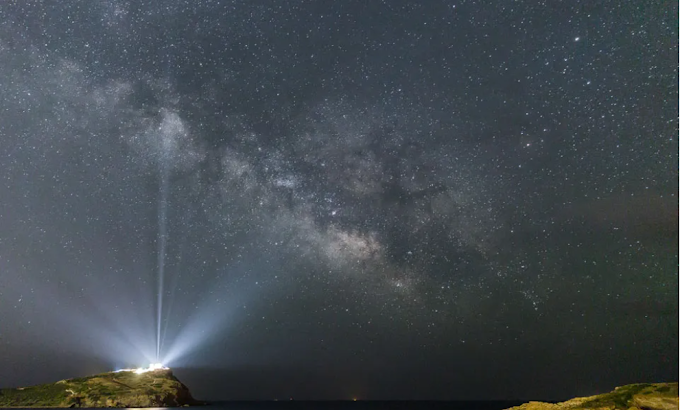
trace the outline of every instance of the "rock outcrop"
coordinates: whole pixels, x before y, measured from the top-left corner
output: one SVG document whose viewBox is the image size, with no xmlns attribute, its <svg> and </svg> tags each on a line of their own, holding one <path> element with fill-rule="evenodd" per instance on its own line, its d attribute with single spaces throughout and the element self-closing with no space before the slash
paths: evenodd
<svg viewBox="0 0 680 410">
<path fill-rule="evenodd" d="M 0 389 L 0 407 L 156 407 L 172 407 L 203 404 L 193 398 L 187 387 L 175 377 L 170 369 L 159 369 L 139 374 L 129 371 L 110 372 L 82 378 L 63 380 L 55 383 L 12 389 Z"/>
<path fill-rule="evenodd" d="M 506 410 L 578 410 L 587 409 L 610 410 L 678 410 L 679 403 L 678 396 L 678 383 L 654 383 L 652 384 L 635 384 L 618 387 L 612 392 L 593 396 L 576 398 L 560 403 L 529 402 Z"/>
</svg>

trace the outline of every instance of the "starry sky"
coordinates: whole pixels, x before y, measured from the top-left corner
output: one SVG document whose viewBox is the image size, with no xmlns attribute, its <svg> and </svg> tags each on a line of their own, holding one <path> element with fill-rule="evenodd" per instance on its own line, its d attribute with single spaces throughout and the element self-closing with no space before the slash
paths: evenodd
<svg viewBox="0 0 680 410">
<path fill-rule="evenodd" d="M 22 386 L 146 364 L 159 358 L 200 398 L 419 399 L 565 398 L 607 391 L 620 384 L 678 380 L 678 3 L 667 1 L 336 1 L 110 1 L 2 2 L 0 13 L 0 387 Z"/>
</svg>

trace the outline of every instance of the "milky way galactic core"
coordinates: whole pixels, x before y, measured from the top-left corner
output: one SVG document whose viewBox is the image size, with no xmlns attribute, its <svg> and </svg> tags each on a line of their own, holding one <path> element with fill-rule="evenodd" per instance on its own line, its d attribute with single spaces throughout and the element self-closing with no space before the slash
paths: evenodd
<svg viewBox="0 0 680 410">
<path fill-rule="evenodd" d="M 0 2 L 0 364 L 0 386 L 19 386 L 162 362 L 204 399 L 345 398 L 430 399 L 561 398 L 586 395 L 628 383 L 669 380 L 678 373 L 678 221 L 677 4 L 649 1 L 479 3 L 472 1 L 270 1 L 111 1 Z"/>
</svg>

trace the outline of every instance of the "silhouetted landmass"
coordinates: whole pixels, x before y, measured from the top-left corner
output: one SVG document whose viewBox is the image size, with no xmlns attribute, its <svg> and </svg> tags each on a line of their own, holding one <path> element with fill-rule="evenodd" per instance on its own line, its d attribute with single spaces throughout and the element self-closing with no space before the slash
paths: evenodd
<svg viewBox="0 0 680 410">
<path fill-rule="evenodd" d="M 652 384 L 634 384 L 618 387 L 612 392 L 593 396 L 576 398 L 560 403 L 530 402 L 506 410 L 577 410 L 581 409 L 624 410 L 677 410 L 679 405 L 678 394 L 678 383 L 654 383 Z"/>
<path fill-rule="evenodd" d="M 0 389 L 0 407 L 160 407 L 172 407 L 204 404 L 192 398 L 187 387 L 175 377 L 170 369 L 160 369 L 140 374 L 130 371 L 110 372 L 86 377 L 63 380 L 53 383 L 20 388 Z"/>
</svg>

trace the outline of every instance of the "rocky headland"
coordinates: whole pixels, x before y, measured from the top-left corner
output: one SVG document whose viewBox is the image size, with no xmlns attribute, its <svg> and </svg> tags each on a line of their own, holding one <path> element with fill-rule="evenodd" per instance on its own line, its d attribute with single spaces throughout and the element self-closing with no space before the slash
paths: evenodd
<svg viewBox="0 0 680 410">
<path fill-rule="evenodd" d="M 138 373 L 132 370 L 104 373 L 86 377 L 63 380 L 53 383 L 20 388 L 0 389 L 0 407 L 62 407 L 66 408 L 87 407 L 171 407 L 197 405 L 205 404 L 194 399 L 186 386 L 175 377 L 170 369 L 164 368 Z"/>
</svg>

